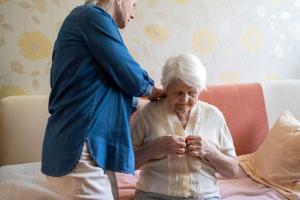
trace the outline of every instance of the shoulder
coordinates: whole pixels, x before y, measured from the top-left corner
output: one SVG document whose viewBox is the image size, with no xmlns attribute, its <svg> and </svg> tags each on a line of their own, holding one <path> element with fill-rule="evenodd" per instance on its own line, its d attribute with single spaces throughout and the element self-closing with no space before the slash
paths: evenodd
<svg viewBox="0 0 300 200">
<path fill-rule="evenodd" d="M 96 17 L 102 16 L 106 17 L 110 19 L 112 19 L 111 17 L 106 11 L 99 7 L 94 5 L 83 5 L 85 6 L 80 6 L 75 9 L 77 9 L 81 10 L 81 12 L 84 16 L 91 17 L 95 16 Z"/>
<path fill-rule="evenodd" d="M 86 6 L 82 6 L 75 8 L 80 10 L 80 20 L 83 26 L 84 25 L 96 23 L 98 25 L 104 26 L 109 26 L 114 25 L 114 23 L 113 19 L 106 11 L 101 8 L 97 6 L 89 5 L 84 5 Z"/>
<path fill-rule="evenodd" d="M 205 117 L 207 117 L 217 120 L 223 121 L 224 119 L 223 113 L 215 106 L 211 104 L 201 101 L 198 101 L 199 105 L 201 108 L 200 110 L 204 111 Z"/>
<path fill-rule="evenodd" d="M 160 113 L 163 108 L 164 110 L 165 102 L 164 104 L 165 100 L 166 99 L 163 99 L 159 100 L 150 102 L 143 106 L 140 110 L 136 111 L 135 116 L 135 117 L 152 118 L 156 118 Z"/>
</svg>

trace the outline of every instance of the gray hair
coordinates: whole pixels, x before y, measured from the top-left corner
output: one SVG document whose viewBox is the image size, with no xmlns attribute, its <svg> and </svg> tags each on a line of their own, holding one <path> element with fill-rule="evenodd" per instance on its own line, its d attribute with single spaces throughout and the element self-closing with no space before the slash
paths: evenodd
<svg viewBox="0 0 300 200">
<path fill-rule="evenodd" d="M 164 89 L 166 89 L 166 88 L 173 79 L 179 79 L 186 83 L 187 85 L 199 88 L 201 90 L 205 90 L 206 88 L 206 70 L 202 63 L 198 57 L 192 54 L 188 53 L 183 53 L 185 54 L 180 54 L 176 56 L 174 56 L 168 59 L 163 67 L 162 75 L 161 79 L 161 83 Z"/>
<path fill-rule="evenodd" d="M 90 4 L 97 4 L 95 3 L 99 0 L 85 0 L 85 4 L 84 2 L 85 5 Z"/>
<path fill-rule="evenodd" d="M 112 8 L 112 6 L 115 2 L 115 0 L 85 0 L 84 6 L 85 5 L 96 5 L 107 11 L 110 8 Z"/>
</svg>

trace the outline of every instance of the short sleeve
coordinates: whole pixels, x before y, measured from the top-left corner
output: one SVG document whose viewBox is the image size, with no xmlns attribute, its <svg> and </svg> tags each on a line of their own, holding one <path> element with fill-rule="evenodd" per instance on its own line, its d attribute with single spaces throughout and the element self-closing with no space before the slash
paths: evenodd
<svg viewBox="0 0 300 200">
<path fill-rule="evenodd" d="M 136 147 L 142 146 L 144 142 L 145 135 L 147 131 L 146 125 L 144 122 L 144 120 L 142 114 L 138 111 L 133 117 L 131 123 L 131 137 L 133 146 Z"/>
</svg>

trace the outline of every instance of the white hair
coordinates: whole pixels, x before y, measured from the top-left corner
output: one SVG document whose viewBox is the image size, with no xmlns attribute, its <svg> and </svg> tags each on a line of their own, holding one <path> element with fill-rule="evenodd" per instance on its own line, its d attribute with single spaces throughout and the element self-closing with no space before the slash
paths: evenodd
<svg viewBox="0 0 300 200">
<path fill-rule="evenodd" d="M 170 82 L 175 79 L 179 79 L 183 81 L 185 83 L 190 86 L 199 88 L 201 90 L 205 90 L 206 88 L 206 70 L 202 63 L 198 57 L 192 54 L 188 53 L 185 53 L 174 56 L 168 59 L 163 67 L 162 75 L 161 79 L 161 83 L 164 89 L 166 89 Z"/>
</svg>

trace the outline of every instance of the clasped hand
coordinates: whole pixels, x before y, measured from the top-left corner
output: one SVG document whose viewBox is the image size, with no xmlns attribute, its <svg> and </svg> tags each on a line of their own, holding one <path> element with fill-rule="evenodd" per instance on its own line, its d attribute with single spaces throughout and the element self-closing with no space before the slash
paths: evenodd
<svg viewBox="0 0 300 200">
<path fill-rule="evenodd" d="M 203 158 L 207 158 L 207 156 L 212 155 L 216 150 L 216 148 L 212 145 L 203 139 L 199 136 L 194 135 L 190 135 L 186 137 L 174 136 L 164 136 L 160 138 L 157 139 L 161 140 L 159 142 L 165 152 L 174 156 L 181 157 L 186 154 L 187 154 L 194 157 Z"/>
</svg>

